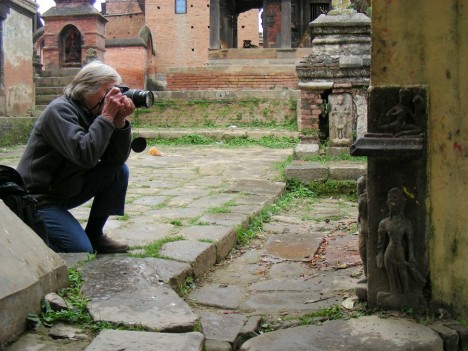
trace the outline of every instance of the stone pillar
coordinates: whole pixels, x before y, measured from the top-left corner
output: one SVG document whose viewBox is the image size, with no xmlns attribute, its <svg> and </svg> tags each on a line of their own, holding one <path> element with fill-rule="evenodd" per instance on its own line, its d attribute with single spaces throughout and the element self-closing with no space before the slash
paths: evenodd
<svg viewBox="0 0 468 351">
<path fill-rule="evenodd" d="M 368 274 L 367 287 L 368 307 L 398 310 L 410 306 L 415 310 L 425 309 L 430 297 L 427 293 L 428 276 L 427 259 L 427 235 L 430 231 L 425 204 L 427 200 L 427 154 L 425 137 L 427 133 L 427 95 L 425 87 L 394 87 L 375 87 L 370 89 L 368 126 L 370 131 L 354 143 L 350 150 L 352 156 L 368 156 L 367 186 L 368 208 L 367 269 Z"/>
<path fill-rule="evenodd" d="M 220 0 L 210 0 L 210 49 L 215 49 L 215 50 L 220 48 Z"/>
<path fill-rule="evenodd" d="M 280 48 L 291 48 L 291 0 L 281 0 L 281 39 Z"/>
<path fill-rule="evenodd" d="M 6 100 L 4 86 L 4 63 L 5 57 L 4 59 L 3 42 L 4 41 L 3 34 L 3 21 L 5 20 L 8 13 L 9 9 L 5 4 L 0 4 L 0 115 L 6 115 L 7 111 L 6 110 Z"/>
</svg>

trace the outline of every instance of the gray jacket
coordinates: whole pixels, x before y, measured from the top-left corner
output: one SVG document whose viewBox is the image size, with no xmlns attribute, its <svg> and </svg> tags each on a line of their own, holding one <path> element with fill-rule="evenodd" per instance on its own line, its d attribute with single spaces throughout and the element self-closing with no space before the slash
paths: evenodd
<svg viewBox="0 0 468 351">
<path fill-rule="evenodd" d="M 100 116 L 94 117 L 83 107 L 77 102 L 62 96 L 50 103 L 39 117 L 33 129 L 24 153 L 16 170 L 21 174 L 30 193 L 36 196 L 41 204 L 52 203 L 60 203 L 64 200 L 78 194 L 82 187 L 85 173 L 100 161 L 115 163 L 124 163 L 128 158 L 130 152 L 131 136 L 131 126 L 127 121 L 124 128 L 116 129 L 113 123 Z"/>
</svg>

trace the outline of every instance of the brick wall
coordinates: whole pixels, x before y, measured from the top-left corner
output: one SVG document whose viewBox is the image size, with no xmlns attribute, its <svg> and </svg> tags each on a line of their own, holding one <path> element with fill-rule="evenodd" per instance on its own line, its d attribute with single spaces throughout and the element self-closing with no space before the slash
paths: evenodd
<svg viewBox="0 0 468 351">
<path fill-rule="evenodd" d="M 144 85 L 146 80 L 144 67 L 146 67 L 147 50 L 143 47 L 113 47 L 107 49 L 105 56 L 105 62 L 112 65 L 122 77 L 122 83 L 132 88 L 139 89 L 145 89 Z"/>
<path fill-rule="evenodd" d="M 168 67 L 186 67 L 201 66 L 206 63 L 209 44 L 209 0 L 202 0 L 187 2 L 187 14 L 175 14 L 175 6 L 174 1 L 160 0 L 155 0 L 146 3 L 146 23 L 152 32 L 156 53 L 156 68 L 157 72 L 165 73 Z"/>
<path fill-rule="evenodd" d="M 167 89 L 171 91 L 176 90 L 203 90 L 228 89 L 232 90 L 253 89 L 275 90 L 284 89 L 297 89 L 298 80 L 295 70 L 295 66 L 290 66 L 268 67 L 241 67 L 219 68 L 212 67 L 207 69 L 203 68 L 172 69 L 168 71 L 167 78 Z"/>
<path fill-rule="evenodd" d="M 323 91 L 315 90 L 301 90 L 301 100 L 300 117 L 298 125 L 298 129 L 301 130 L 307 129 L 317 131 L 317 136 L 318 138 L 319 124 L 319 118 L 323 111 L 321 106 L 323 102 L 321 94 L 323 93 Z"/>
<path fill-rule="evenodd" d="M 264 13 L 266 24 L 264 28 L 267 32 L 264 38 L 266 38 L 268 42 L 264 42 L 263 46 L 266 48 L 277 47 L 277 42 L 276 44 L 277 37 L 281 32 L 281 6 L 279 1 L 273 3 L 269 3 Z"/>
<path fill-rule="evenodd" d="M 109 21 L 106 26 L 106 39 L 125 38 L 132 38 L 137 37 L 140 30 L 145 24 L 145 18 L 143 14 L 127 16 L 106 16 L 106 19 Z"/>
<path fill-rule="evenodd" d="M 175 6 L 174 1 L 160 0 L 155 0 L 146 3 L 145 11 L 146 15 L 146 24 L 150 29 L 153 36 L 154 44 L 156 52 L 156 72 L 165 74 L 168 68 L 179 67 L 195 67 L 202 66 L 208 61 L 209 39 L 209 28 L 210 0 L 194 0 L 187 3 L 187 14 L 175 14 Z M 241 43 L 245 39 L 251 39 L 253 44 L 258 45 L 258 10 L 252 10 L 240 16 L 238 23 L 238 39 Z"/>
</svg>

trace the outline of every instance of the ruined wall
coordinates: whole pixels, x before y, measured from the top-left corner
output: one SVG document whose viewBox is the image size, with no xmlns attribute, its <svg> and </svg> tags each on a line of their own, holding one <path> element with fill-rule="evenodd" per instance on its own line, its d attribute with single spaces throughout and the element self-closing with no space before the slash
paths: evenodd
<svg viewBox="0 0 468 351">
<path fill-rule="evenodd" d="M 455 0 L 432 2 L 417 0 L 410 2 L 403 0 L 395 1 L 373 1 L 372 6 L 372 52 L 371 81 L 373 86 L 404 85 L 427 85 L 429 105 L 428 116 L 428 189 L 429 197 L 426 202 L 427 209 L 430 216 L 429 250 L 428 254 L 432 294 L 432 299 L 435 305 L 445 305 L 451 307 L 459 316 L 468 317 L 468 276 L 466 272 L 466 258 L 468 254 L 468 207 L 466 198 L 468 194 L 468 119 L 465 114 L 468 109 L 468 101 L 463 95 L 468 89 L 467 73 L 468 45 L 466 38 L 468 31 L 468 9 L 461 1 Z"/>
<path fill-rule="evenodd" d="M 25 116 L 34 106 L 34 93 L 33 74 L 32 57 L 33 53 L 32 38 L 32 18 L 27 16 L 11 7 L 6 18 L 3 22 L 3 35 L 2 39 L 3 59 L 3 95 L 0 100 L 0 115 L 15 116 Z"/>
<path fill-rule="evenodd" d="M 243 40 L 252 40 L 251 45 L 259 46 L 259 10 L 255 9 L 240 14 L 238 18 L 238 42 L 237 47 L 242 49 L 243 44 Z"/>
</svg>

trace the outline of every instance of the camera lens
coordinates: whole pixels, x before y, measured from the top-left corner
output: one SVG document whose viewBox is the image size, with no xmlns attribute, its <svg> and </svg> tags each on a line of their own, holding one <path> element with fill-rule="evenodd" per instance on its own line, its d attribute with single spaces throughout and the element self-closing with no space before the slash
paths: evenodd
<svg viewBox="0 0 468 351">
<path fill-rule="evenodd" d="M 152 92 L 150 91 L 137 90 L 133 89 L 129 89 L 129 90 L 123 93 L 123 94 L 132 100 L 136 108 L 137 107 L 142 107 L 149 108 L 153 106 L 154 102 L 154 96 Z"/>
</svg>

